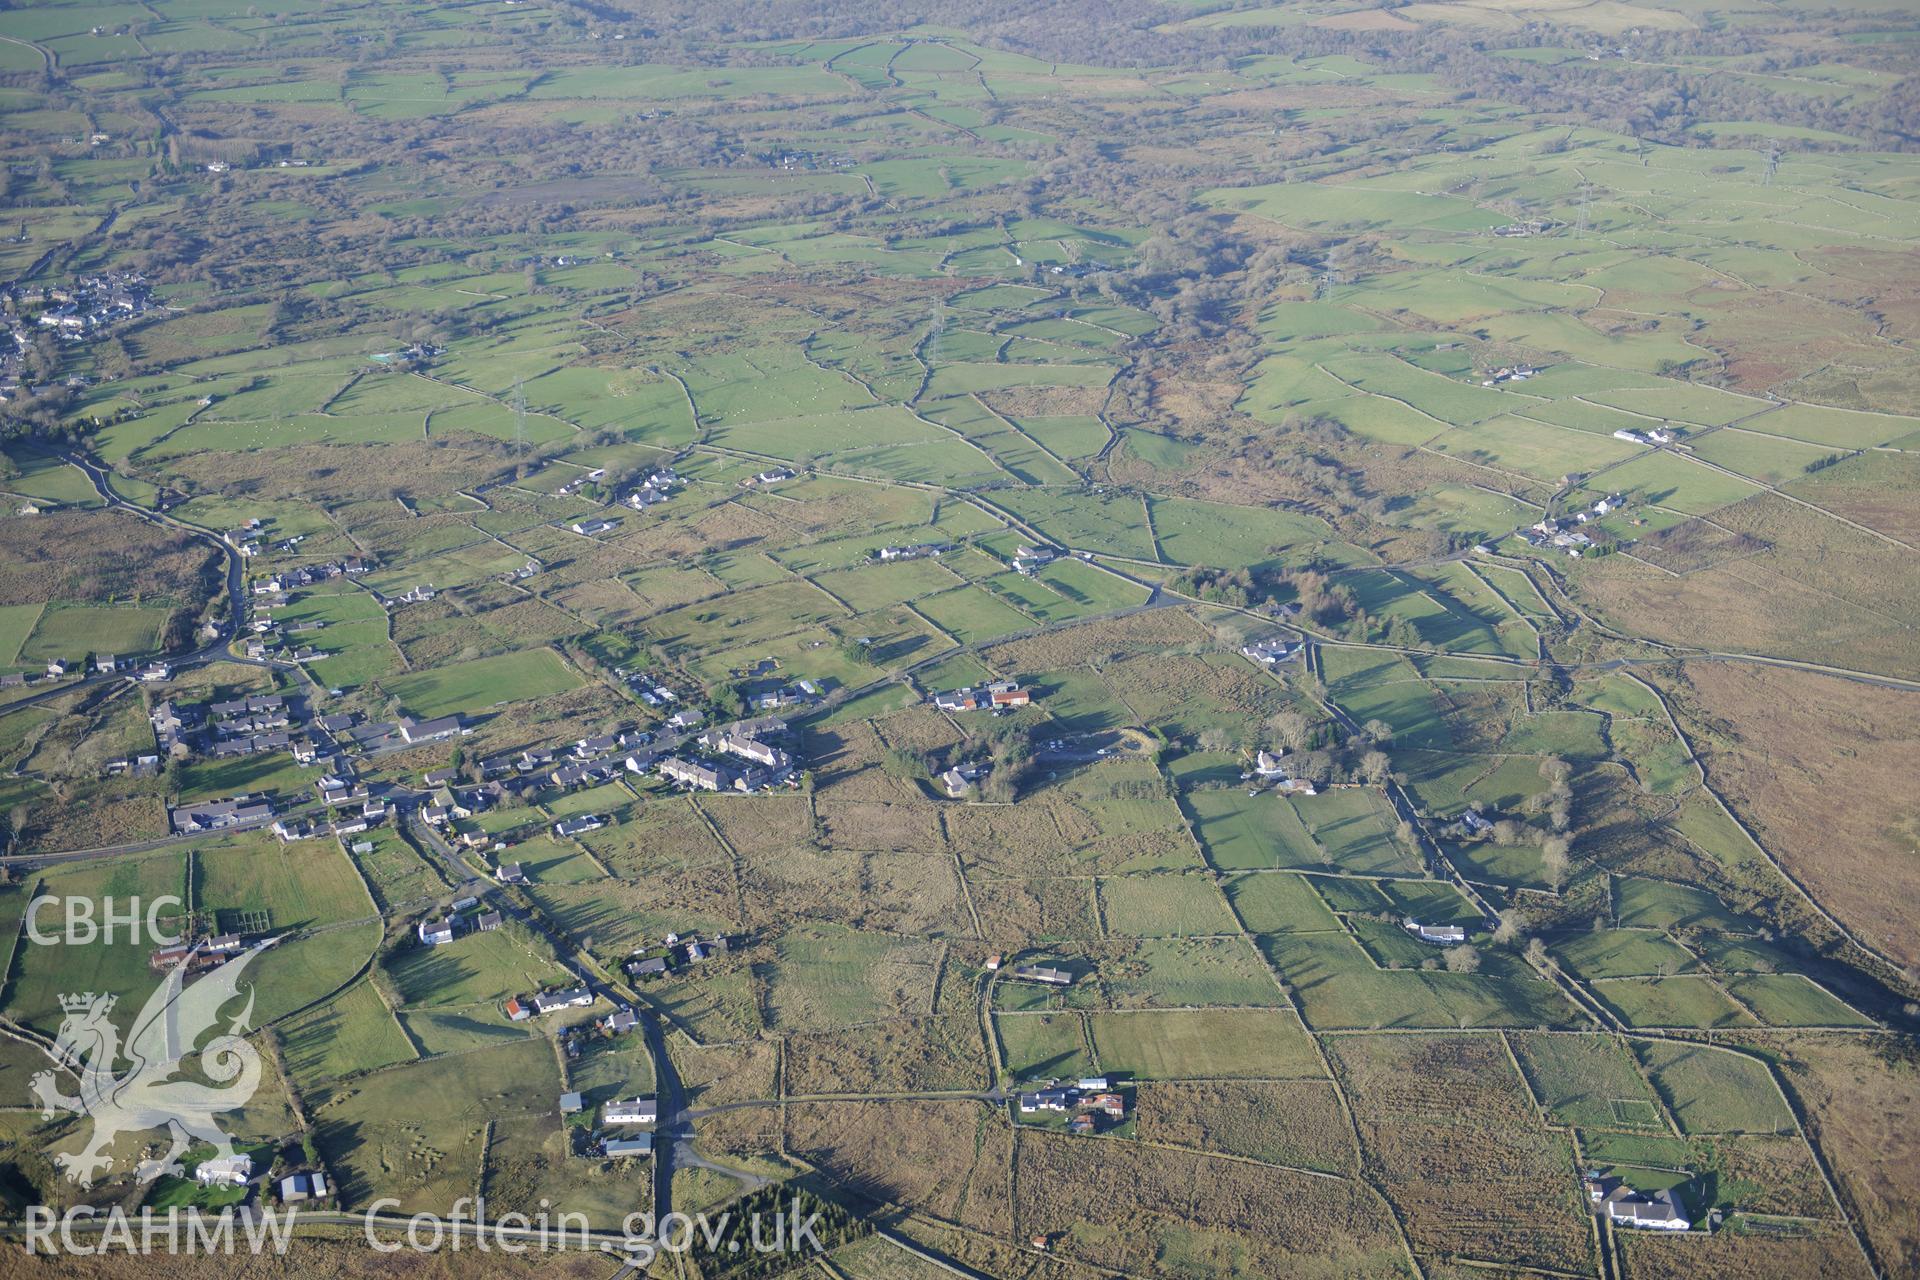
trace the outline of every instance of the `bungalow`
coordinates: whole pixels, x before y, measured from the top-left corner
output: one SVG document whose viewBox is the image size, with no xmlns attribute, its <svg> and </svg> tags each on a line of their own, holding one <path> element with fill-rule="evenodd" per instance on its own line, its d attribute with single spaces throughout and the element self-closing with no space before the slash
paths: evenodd
<svg viewBox="0 0 1920 1280">
<path fill-rule="evenodd" d="M 793 478 L 795 474 L 793 470 L 783 467 L 779 467 L 759 473 L 754 477 L 754 482 L 763 486 L 776 484 Z"/>
<path fill-rule="evenodd" d="M 1053 986 L 1064 987 L 1073 983 L 1073 975 L 1066 971 L 1049 966 L 1030 965 L 1015 967 L 1011 976 L 1017 979 Z"/>
<path fill-rule="evenodd" d="M 1050 547 L 1021 546 L 1016 551 L 1013 561 L 1013 568 L 1023 576 L 1031 576 L 1040 568 L 1058 558 L 1060 552 Z"/>
<path fill-rule="evenodd" d="M 603 1109 L 602 1118 L 604 1123 L 612 1125 L 650 1125 L 656 1123 L 658 1115 L 657 1102 L 651 1097 L 608 1102 Z"/>
<path fill-rule="evenodd" d="M 48 661 L 46 665 L 46 674 L 48 678 L 55 679 L 65 677 L 69 666 L 64 660 L 56 658 Z"/>
<path fill-rule="evenodd" d="M 463 733 L 460 715 L 456 714 L 427 720 L 419 720 L 409 717 L 402 717 L 398 722 L 398 729 L 403 741 L 411 745 L 441 740 Z"/>
<path fill-rule="evenodd" d="M 458 778 L 458 770 L 452 766 L 426 771 L 422 776 L 423 785 L 429 788 L 439 788 L 452 783 Z"/>
<path fill-rule="evenodd" d="M 500 864 L 495 870 L 494 875 L 497 882 L 504 884 L 519 884 L 523 885 L 529 883 L 522 863 L 518 862 Z"/>
<path fill-rule="evenodd" d="M 631 492 L 624 500 L 626 505 L 636 510 L 642 510 L 652 505 L 656 505 L 667 501 L 669 495 L 650 484 L 646 484 Z"/>
<path fill-rule="evenodd" d="M 677 730 L 686 730 L 695 728 L 705 721 L 705 714 L 696 707 L 679 711 L 669 718 L 667 722 L 669 728 Z"/>
<path fill-rule="evenodd" d="M 1125 1101 L 1119 1094 L 1102 1091 L 1084 1099 L 1082 1104 L 1098 1110 L 1115 1120 L 1125 1119 Z M 1085 1087 L 1084 1081 L 1081 1088 Z"/>
<path fill-rule="evenodd" d="M 610 1157 L 640 1155 L 650 1155 L 652 1150 L 652 1134 L 640 1133 L 632 1136 L 602 1141 L 602 1154 Z"/>
<path fill-rule="evenodd" d="M 245 796 L 225 801 L 196 803 L 170 809 L 171 825 L 177 834 L 192 834 L 200 832 L 257 825 L 269 821 L 274 815 L 272 804 L 265 800 L 250 800 Z"/>
<path fill-rule="evenodd" d="M 946 711 L 965 711 L 977 709 L 982 705 L 975 691 L 969 688 L 959 690 L 937 693 L 934 700 L 936 708 Z"/>
<path fill-rule="evenodd" d="M 1436 945 L 1456 945 L 1466 942 L 1468 935 L 1467 930 L 1461 925 L 1435 925 L 1423 924 L 1409 917 L 1402 926 L 1422 941 Z"/>
<path fill-rule="evenodd" d="M 596 998 L 588 987 L 577 987 L 559 991 L 536 994 L 533 998 L 534 1012 L 544 1015 L 573 1007 L 590 1007 Z"/>
<path fill-rule="evenodd" d="M 282 1179 L 279 1185 L 279 1194 L 282 1203 L 295 1203 L 312 1199 L 323 1199 L 329 1195 L 324 1174 L 317 1172 L 299 1173 Z"/>
<path fill-rule="evenodd" d="M 636 978 L 649 978 L 667 974 L 670 969 L 667 959 L 662 956 L 629 962 L 625 967 L 628 974 Z"/>
<path fill-rule="evenodd" d="M 172 666 L 165 662 L 154 662 L 141 669 L 135 677 L 138 681 L 145 683 L 155 683 L 169 681 L 172 677 Z"/>
<path fill-rule="evenodd" d="M 444 945 L 453 941 L 455 934 L 455 921 L 450 917 L 439 920 L 422 921 L 418 927 L 418 935 L 421 942 L 430 946 Z"/>
<path fill-rule="evenodd" d="M 1494 824 L 1486 819 L 1479 811 L 1469 808 L 1462 813 L 1461 822 L 1469 834 L 1478 835 L 1492 830 Z"/>
<path fill-rule="evenodd" d="M 880 561 L 887 562 L 928 557 L 940 555 L 950 548 L 948 543 L 924 543 L 901 547 L 889 546 L 880 548 L 875 554 Z"/>
<path fill-rule="evenodd" d="M 638 1027 L 638 1018 L 630 1009 L 622 1008 L 600 1022 L 601 1029 L 609 1035 L 621 1035 Z"/>
<path fill-rule="evenodd" d="M 1619 1179 L 1589 1174 L 1585 1180 L 1590 1204 L 1604 1212 L 1614 1224 L 1632 1228 L 1672 1231 L 1688 1231 L 1692 1225 L 1672 1189 L 1664 1189 L 1648 1194 L 1640 1193 Z"/>
<path fill-rule="evenodd" d="M 204 1185 L 219 1185 L 244 1186 L 252 1176 L 252 1158 L 245 1154 L 235 1154 L 228 1156 L 211 1158 L 200 1163 L 195 1170 L 195 1180 Z"/>
<path fill-rule="evenodd" d="M 564 819 L 554 824 L 554 831 L 557 836 L 565 838 L 600 829 L 605 825 L 605 821 L 595 814 L 586 814 L 575 817 Z"/>
<path fill-rule="evenodd" d="M 1264 665 L 1271 666 L 1289 660 L 1300 651 L 1300 644 L 1283 636 L 1276 636 L 1250 642 L 1242 647 L 1241 654 Z"/>
<path fill-rule="evenodd" d="M 576 522 L 570 526 L 573 532 L 583 536 L 592 537 L 609 531 L 617 527 L 618 520 L 599 518 L 594 518 Z"/>
<path fill-rule="evenodd" d="M 1064 1088 L 1048 1088 L 1019 1094 L 1018 1099 L 1019 1110 L 1024 1113 L 1033 1113 L 1043 1111 L 1063 1112 L 1067 1110 L 1072 1096 L 1070 1091 Z"/>
</svg>

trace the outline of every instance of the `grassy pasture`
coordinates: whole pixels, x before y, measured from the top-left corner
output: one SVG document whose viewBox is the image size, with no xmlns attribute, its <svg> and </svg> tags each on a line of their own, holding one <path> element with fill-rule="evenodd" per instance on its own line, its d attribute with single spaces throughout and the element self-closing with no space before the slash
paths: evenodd
<svg viewBox="0 0 1920 1280">
<path fill-rule="evenodd" d="M 1055 1077 L 1080 1077 L 1093 1072 L 1093 1061 L 1088 1049 L 1083 1015 L 1075 1013 L 1003 1014 L 995 1016 L 994 1029 L 1008 1070 L 1019 1080 L 1033 1080 Z"/>
<path fill-rule="evenodd" d="M 1279 874 L 1241 874 L 1224 879 L 1223 886 L 1230 902 L 1247 929 L 1256 932 L 1299 932 L 1337 929 L 1338 922 L 1304 875 Z"/>
<path fill-rule="evenodd" d="M 1865 1026 L 1871 1024 L 1863 1016 L 1803 975 L 1793 974 L 1754 974 L 1727 981 L 1725 985 L 1734 998 L 1753 1010 L 1767 1024 L 1775 1026 Z"/>
<path fill-rule="evenodd" d="M 401 1197 L 403 1209 L 445 1212 L 458 1196 L 471 1194 L 479 1161 L 481 1135 L 487 1123 L 550 1114 L 561 1087 L 552 1048 L 543 1040 L 526 1039 L 473 1052 L 396 1067 L 329 1089 L 317 1114 L 314 1136 L 347 1204 L 365 1203 L 380 1192 Z"/>
<path fill-rule="evenodd" d="M 1295 1015 L 1288 1011 L 1209 1010 L 1143 1013 L 1095 1013 L 1089 1020 L 1099 1070 L 1137 1079 L 1314 1078 L 1325 1076 L 1317 1054 Z"/>
<path fill-rule="evenodd" d="M 578 687 L 582 679 L 551 649 L 532 649 L 388 678 L 382 682 L 385 692 L 418 718 L 429 718 L 457 713 L 471 714 L 500 704 L 536 699 Z"/>
<path fill-rule="evenodd" d="M 346 1076 L 413 1059 L 416 1054 L 371 983 L 359 983 L 327 1003 L 285 1024 L 279 1031 L 286 1063 L 296 1085 L 303 1091 Z"/>
<path fill-rule="evenodd" d="M 488 1003 L 564 981 L 564 973 L 549 955 L 534 953 L 507 928 L 463 934 L 450 944 L 434 947 L 411 940 L 382 963 L 405 1006 L 460 1007 Z"/>
<path fill-rule="evenodd" d="M 1193 875 L 1110 877 L 1099 881 L 1100 905 L 1108 934 L 1120 936 L 1145 937 L 1187 936 L 1228 933 L 1234 928 L 1217 890 L 1207 877 Z"/>
<path fill-rule="evenodd" d="M 1658 1041 L 1635 1041 L 1633 1047 L 1683 1131 L 1691 1134 L 1739 1132 L 1758 1133 L 1793 1132 L 1793 1121 L 1767 1068 L 1750 1057 L 1705 1046 Z"/>
<path fill-rule="evenodd" d="M 1592 989 L 1632 1025 L 1651 1028 L 1668 1027 L 1710 1028 L 1753 1025 L 1753 1019 L 1740 1009 L 1711 980 L 1694 974 L 1662 979 L 1621 978 L 1595 983 Z"/>
<path fill-rule="evenodd" d="M 1553 944 L 1552 951 L 1575 972 L 1588 979 L 1682 973 L 1696 967 L 1692 955 L 1659 932 L 1622 929 L 1594 931 L 1572 935 Z"/>
<path fill-rule="evenodd" d="M 1508 1038 L 1531 1089 L 1556 1123 L 1599 1128 L 1662 1128 L 1659 1100 L 1642 1075 L 1628 1047 L 1608 1036 L 1513 1033 Z"/>
<path fill-rule="evenodd" d="M 64 658 L 71 662 L 87 654 L 139 654 L 155 650 L 169 611 L 164 609 L 141 607 L 113 607 L 68 604 L 48 607 L 41 613 L 24 643 L 18 647 L 15 660 L 37 665 L 53 658 Z"/>
</svg>

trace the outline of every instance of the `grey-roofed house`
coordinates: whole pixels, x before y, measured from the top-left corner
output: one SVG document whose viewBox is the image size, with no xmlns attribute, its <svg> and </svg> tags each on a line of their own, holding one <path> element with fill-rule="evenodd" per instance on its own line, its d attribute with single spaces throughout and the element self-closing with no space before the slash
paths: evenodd
<svg viewBox="0 0 1920 1280">
<path fill-rule="evenodd" d="M 1680 1232 L 1688 1231 L 1692 1225 L 1673 1189 L 1666 1188 L 1650 1193 L 1641 1193 L 1618 1178 L 1588 1175 L 1585 1182 L 1590 1204 L 1607 1215 L 1614 1224 L 1641 1229 Z"/>
<path fill-rule="evenodd" d="M 256 825 L 270 821 L 275 814 L 271 802 L 242 797 L 227 801 L 198 803 L 176 807 L 170 810 L 170 821 L 176 833 L 183 834 Z"/>
<path fill-rule="evenodd" d="M 1462 925 L 1440 925 L 1424 924 L 1412 919 L 1404 921 L 1404 927 L 1422 941 L 1436 945 L 1451 945 L 1463 943 L 1467 940 L 1468 932 Z"/>
<path fill-rule="evenodd" d="M 670 782 L 689 788 L 717 792 L 725 785 L 725 777 L 719 768 L 704 763 L 673 757 L 659 763 L 658 772 Z"/>
<path fill-rule="evenodd" d="M 651 1097 L 612 1101 L 603 1107 L 602 1118 L 606 1124 L 633 1125 L 650 1125 L 656 1123 L 658 1116 L 657 1100 Z"/>
<path fill-rule="evenodd" d="M 461 719 L 457 714 L 425 720 L 403 717 L 398 722 L 398 730 L 404 741 L 410 744 L 417 744 L 439 740 L 459 734 L 461 730 Z"/>
<path fill-rule="evenodd" d="M 572 1007 L 586 1007 L 591 1005 L 595 998 L 590 989 L 585 987 L 578 987 L 560 991 L 536 994 L 533 998 L 533 1006 L 536 1012 L 544 1015 Z"/>
<path fill-rule="evenodd" d="M 1068 1108 L 1071 1098 L 1071 1092 L 1064 1088 L 1050 1088 L 1029 1092 L 1021 1093 L 1018 1098 L 1019 1109 L 1024 1113 L 1032 1113 L 1042 1111 L 1064 1111 Z"/>
</svg>

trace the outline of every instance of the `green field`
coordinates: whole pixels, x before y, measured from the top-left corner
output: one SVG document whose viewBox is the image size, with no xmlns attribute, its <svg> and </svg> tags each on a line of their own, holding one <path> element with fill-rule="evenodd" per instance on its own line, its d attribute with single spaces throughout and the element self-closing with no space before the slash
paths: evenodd
<svg viewBox="0 0 1920 1280">
<path fill-rule="evenodd" d="M 1659 1100 L 1640 1073 L 1628 1047 L 1606 1036 L 1535 1034 L 1513 1034 L 1508 1038 L 1531 1088 L 1556 1123 L 1597 1128 L 1662 1128 Z"/>
<path fill-rule="evenodd" d="M 577 687 L 581 680 L 553 651 L 540 649 L 470 661 L 431 671 L 416 672 L 383 680 L 385 691 L 416 717 L 429 718 L 458 713 L 472 714 L 499 705 L 550 696 Z"/>
<path fill-rule="evenodd" d="M 1137 1079 L 1217 1079 L 1254 1076 L 1266 1078 L 1316 1078 L 1325 1075 L 1319 1058 L 1295 1015 L 1282 1011 L 1203 1011 L 1164 1013 L 1100 1013 L 1090 1018 L 1099 1069 Z"/>
<path fill-rule="evenodd" d="M 154 651 L 167 618 L 166 609 L 64 605 L 43 610 L 26 639 L 17 649 L 16 660 L 35 665 L 57 657 L 66 659 L 71 667 L 87 654 L 137 654 Z"/>
<path fill-rule="evenodd" d="M 1793 1120 L 1765 1067 L 1749 1057 L 1704 1047 L 1654 1042 L 1636 1042 L 1635 1049 L 1683 1131 L 1691 1133 L 1750 1132 L 1793 1132 Z"/>
</svg>

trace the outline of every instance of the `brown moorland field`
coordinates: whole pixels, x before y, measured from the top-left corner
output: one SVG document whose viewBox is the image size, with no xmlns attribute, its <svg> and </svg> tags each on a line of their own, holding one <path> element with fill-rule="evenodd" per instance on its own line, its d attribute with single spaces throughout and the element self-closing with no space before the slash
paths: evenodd
<svg viewBox="0 0 1920 1280">
<path fill-rule="evenodd" d="M 1914 1171 L 1920 1152 L 1914 1129 L 1903 1121 L 1920 1103 L 1920 1067 L 1907 1049 L 1863 1038 L 1799 1037 L 1789 1041 L 1781 1058 L 1787 1083 L 1808 1113 L 1809 1129 L 1834 1169 L 1845 1202 L 1858 1217 L 1882 1266 L 1890 1275 L 1911 1272 L 1920 1260 L 1920 1219 L 1913 1202 Z"/>
<path fill-rule="evenodd" d="M 1516 1070 L 1497 1037 L 1406 1036 L 1340 1037 L 1329 1044 L 1330 1055 L 1348 1093 L 1360 1131 L 1364 1167 L 1379 1179 L 1402 1216 L 1416 1250 L 1530 1262 L 1563 1270 L 1585 1269 L 1593 1249 L 1568 1144 L 1542 1127 Z M 1501 1190 L 1466 1202 L 1454 1192 L 1464 1185 Z"/>
<path fill-rule="evenodd" d="M 1692 663 L 1672 685 L 1682 718 L 1707 766 L 1712 783 L 1795 878 L 1864 940 L 1906 964 L 1920 960 L 1920 944 L 1911 925 L 1920 908 L 1920 880 L 1910 873 L 1916 839 L 1920 839 L 1920 801 L 1905 784 L 1920 753 L 1920 695 L 1807 672 L 1743 664 Z"/>
</svg>

